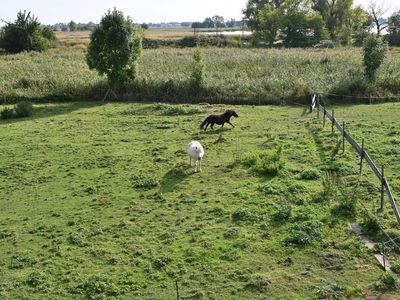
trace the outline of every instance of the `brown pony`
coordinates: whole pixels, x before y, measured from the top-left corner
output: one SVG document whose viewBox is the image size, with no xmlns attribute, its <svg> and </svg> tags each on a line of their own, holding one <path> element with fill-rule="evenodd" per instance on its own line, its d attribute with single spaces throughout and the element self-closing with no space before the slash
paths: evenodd
<svg viewBox="0 0 400 300">
<path fill-rule="evenodd" d="M 211 124 L 211 129 L 213 129 L 214 124 L 220 125 L 224 126 L 224 122 L 230 124 L 234 129 L 235 127 L 230 121 L 231 117 L 239 117 L 235 111 L 233 110 L 226 110 L 225 112 L 219 115 L 211 115 L 205 119 L 203 123 L 200 125 L 200 129 L 204 129 L 206 131 L 208 126 Z"/>
</svg>

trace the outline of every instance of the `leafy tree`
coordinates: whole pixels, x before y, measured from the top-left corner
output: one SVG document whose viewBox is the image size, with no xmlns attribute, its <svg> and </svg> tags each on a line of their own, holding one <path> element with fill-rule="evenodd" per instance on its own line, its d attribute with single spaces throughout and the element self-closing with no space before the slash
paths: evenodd
<svg viewBox="0 0 400 300">
<path fill-rule="evenodd" d="M 7 52 L 12 53 L 16 53 L 24 51 L 43 51 L 47 49 L 49 45 L 49 42 L 55 38 L 54 34 L 51 34 L 48 29 L 42 29 L 37 17 L 31 16 L 31 12 L 28 13 L 20 11 L 17 15 L 17 19 L 14 24 L 6 22 L 6 25 L 0 33 L 0 48 L 3 48 Z"/>
<path fill-rule="evenodd" d="M 88 49 L 87 57 L 87 62 L 90 69 L 96 69 L 100 75 L 106 75 L 111 89 L 120 86 L 133 82 L 137 75 L 137 61 L 140 55 L 142 46 L 141 43 L 141 33 L 134 26 L 130 18 L 125 19 L 123 13 L 115 9 L 113 11 L 109 11 L 102 17 L 100 25 L 92 32 Z"/>
<path fill-rule="evenodd" d="M 68 25 L 70 31 L 73 32 L 77 31 L 78 30 L 78 26 L 72 19 Z"/>
<path fill-rule="evenodd" d="M 364 39 L 369 35 L 369 29 L 372 25 L 372 21 L 369 17 L 368 12 L 360 6 L 356 6 L 348 11 L 344 18 L 342 26 L 338 34 L 338 37 L 342 45 L 349 45 L 354 43 L 360 47 L 363 43 Z M 352 41 L 354 37 L 354 42 Z"/>
<path fill-rule="evenodd" d="M 249 27 L 252 31 L 258 31 L 262 28 L 260 28 L 261 24 L 259 19 L 260 13 L 260 12 L 264 7 L 267 4 L 269 4 L 273 10 L 279 7 L 285 0 L 249 0 L 247 4 L 245 9 L 243 10 L 244 18 L 244 19 Z"/>
<path fill-rule="evenodd" d="M 363 61 L 365 69 L 365 73 L 369 80 L 372 81 L 375 79 L 377 70 L 378 70 L 385 58 L 388 50 L 387 44 L 379 37 L 369 36 L 366 40 L 363 49 Z"/>
<path fill-rule="evenodd" d="M 389 18 L 388 25 L 389 23 L 388 32 L 389 30 L 388 40 L 389 44 L 395 46 L 400 46 L 400 10 L 396 12 Z"/>
<path fill-rule="evenodd" d="M 326 38 L 327 34 L 324 21 L 319 13 L 312 11 L 307 1 L 299 0 L 287 0 L 275 10 L 270 4 L 265 4 L 259 15 L 258 19 L 260 22 L 260 29 L 257 31 L 270 45 L 275 41 L 278 31 L 282 37 L 284 44 L 289 47 L 306 47 L 311 46 Z"/>
<path fill-rule="evenodd" d="M 197 48 L 194 53 L 193 58 L 192 70 L 191 79 L 191 84 L 194 90 L 198 91 L 203 85 L 204 79 L 205 63 L 204 65 L 202 54 L 199 48 Z"/>
<path fill-rule="evenodd" d="M 149 27 L 148 24 L 144 23 L 143 23 L 140 25 L 142 29 L 146 30 L 150 28 Z"/>
</svg>

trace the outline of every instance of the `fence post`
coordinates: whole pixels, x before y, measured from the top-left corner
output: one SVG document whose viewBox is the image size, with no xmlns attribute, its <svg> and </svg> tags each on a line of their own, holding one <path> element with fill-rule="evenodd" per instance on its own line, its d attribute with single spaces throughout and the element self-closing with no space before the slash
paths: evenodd
<svg viewBox="0 0 400 300">
<path fill-rule="evenodd" d="M 381 201 L 380 210 L 383 211 L 384 207 L 384 185 L 385 181 L 384 174 L 384 166 L 382 166 L 382 171 L 381 175 L 382 173 L 381 188 Z"/>
<path fill-rule="evenodd" d="M 334 110 L 332 110 L 332 119 L 331 132 L 332 136 L 334 132 L 334 129 L 335 119 Z"/>
<path fill-rule="evenodd" d="M 326 119 L 326 109 L 324 106 L 324 112 L 323 123 L 323 127 L 325 127 Z"/>
<path fill-rule="evenodd" d="M 343 154 L 345 151 L 345 141 L 346 135 L 345 126 L 345 122 L 343 122 L 343 128 L 342 126 L 343 130 L 343 138 L 342 143 L 343 145 L 342 144 L 343 150 Z"/>
<path fill-rule="evenodd" d="M 383 242 L 382 243 L 382 252 L 383 264 L 384 270 L 386 273 L 386 267 L 385 252 L 385 246 Z"/>
<path fill-rule="evenodd" d="M 176 290 L 177 296 L 177 300 L 180 300 L 179 289 L 178 285 L 178 281 L 176 278 L 175 283 Z"/>
<path fill-rule="evenodd" d="M 362 174 L 362 164 L 364 156 L 364 139 L 362 139 L 362 143 L 361 152 L 360 157 L 361 155 L 360 162 L 360 177 Z"/>
</svg>

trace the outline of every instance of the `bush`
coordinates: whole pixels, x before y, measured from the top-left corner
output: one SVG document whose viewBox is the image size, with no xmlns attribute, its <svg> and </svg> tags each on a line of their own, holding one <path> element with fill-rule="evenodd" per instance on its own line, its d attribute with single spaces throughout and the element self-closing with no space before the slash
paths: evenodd
<svg viewBox="0 0 400 300">
<path fill-rule="evenodd" d="M 331 210 L 333 213 L 344 217 L 355 217 L 356 215 L 356 202 L 355 198 L 350 197 L 346 197 L 345 195 L 341 195 L 344 196 L 339 199 L 339 204 Z"/>
<path fill-rule="evenodd" d="M 322 233 L 322 223 L 318 221 L 305 221 L 307 222 L 296 224 L 290 229 L 289 234 L 284 240 L 284 245 L 297 245 L 301 246 L 309 244 L 313 242 L 321 239 Z"/>
<path fill-rule="evenodd" d="M 331 284 L 317 288 L 316 294 L 317 294 L 318 299 L 342 299 L 345 289 L 341 286 L 339 286 L 335 284 Z"/>
<path fill-rule="evenodd" d="M 394 291 L 398 289 L 399 285 L 399 281 L 397 277 L 397 276 L 390 272 L 385 272 L 380 278 L 378 282 L 375 285 L 376 289 L 382 291 Z"/>
<path fill-rule="evenodd" d="M 360 95 L 365 94 L 369 87 L 369 83 L 368 80 L 363 73 L 359 70 L 351 69 L 353 70 L 349 70 L 348 75 L 341 79 L 331 90 L 333 94 L 342 95 Z"/>
<path fill-rule="evenodd" d="M 38 19 L 31 15 L 31 12 L 28 13 L 20 11 L 17 15 L 17 20 L 13 23 L 7 23 L 0 35 L 0 48 L 3 48 L 6 52 L 13 53 L 18 53 L 24 51 L 42 51 L 47 49 L 50 41 L 50 34 L 48 29 L 42 29 Z"/>
<path fill-rule="evenodd" d="M 380 37 L 376 37 L 371 35 L 365 41 L 363 49 L 363 61 L 365 69 L 365 73 L 368 78 L 371 81 L 375 80 L 376 74 L 377 71 L 383 62 L 386 56 L 388 49 L 387 45 Z"/>
<path fill-rule="evenodd" d="M 253 274 L 249 279 L 246 284 L 245 287 L 246 290 L 255 291 L 262 293 L 266 292 L 269 284 L 270 284 L 270 281 L 265 275 L 261 274 Z"/>
<path fill-rule="evenodd" d="M 18 103 L 15 105 L 15 115 L 18 119 L 19 118 L 29 117 L 33 115 L 33 106 L 31 102 L 27 101 L 23 101 Z"/>
<path fill-rule="evenodd" d="M 307 180 L 318 180 L 320 177 L 320 171 L 316 169 L 306 169 L 308 170 L 304 170 L 300 175 L 300 179 Z"/>
<path fill-rule="evenodd" d="M 14 117 L 14 109 L 12 108 L 5 107 L 1 112 L 0 115 L 2 120 L 3 119 L 10 119 Z"/>
<path fill-rule="evenodd" d="M 364 214 L 363 220 L 360 225 L 365 233 L 375 235 L 380 231 L 379 221 L 378 221 L 377 217 L 367 214 L 365 216 Z"/>
<path fill-rule="evenodd" d="M 91 35 L 87 55 L 87 63 L 90 69 L 96 69 L 100 75 L 106 75 L 109 83 L 111 87 L 116 87 L 125 85 L 133 82 L 137 75 L 137 61 L 141 52 L 142 44 L 140 31 L 135 29 L 131 19 L 125 18 L 122 12 L 115 9 L 112 11 L 108 11 L 103 17 L 99 26 L 95 29 Z"/>
<path fill-rule="evenodd" d="M 250 222 L 254 223 L 259 222 L 263 219 L 261 215 L 254 213 L 251 212 L 244 208 L 239 208 L 232 214 L 232 218 L 233 222 L 237 223 L 242 222 Z"/>
<path fill-rule="evenodd" d="M 205 65 L 203 61 L 201 52 L 199 48 L 197 48 L 194 53 L 193 57 L 193 61 L 191 77 L 191 85 L 193 89 L 197 91 L 198 90 L 203 86 L 204 80 L 204 73 Z"/>
<path fill-rule="evenodd" d="M 277 151 L 263 150 L 265 151 L 256 151 L 250 152 L 245 154 L 244 160 L 244 164 L 250 167 L 254 171 L 261 174 L 266 175 L 276 176 L 283 167 L 283 162 L 281 161 L 282 147 L 279 147 Z"/>
<path fill-rule="evenodd" d="M 276 221 L 288 221 L 291 215 L 292 209 L 291 205 L 285 204 L 281 206 L 280 206 L 277 211 L 273 214 L 273 219 Z"/>
<path fill-rule="evenodd" d="M 395 261 L 397 262 L 392 262 L 391 267 L 391 271 L 392 271 L 397 274 L 400 274 L 400 261 Z"/>
</svg>

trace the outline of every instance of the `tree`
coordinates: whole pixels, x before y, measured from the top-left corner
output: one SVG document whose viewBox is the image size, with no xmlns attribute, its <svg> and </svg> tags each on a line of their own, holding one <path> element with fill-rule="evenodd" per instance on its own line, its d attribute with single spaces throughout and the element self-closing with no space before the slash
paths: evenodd
<svg viewBox="0 0 400 300">
<path fill-rule="evenodd" d="M 78 29 L 78 27 L 76 23 L 72 20 L 71 20 L 68 26 L 70 31 L 73 32 L 77 31 Z"/>
<path fill-rule="evenodd" d="M 113 11 L 109 11 L 102 17 L 100 25 L 92 32 L 87 54 L 87 62 L 90 69 L 96 69 L 100 75 L 106 75 L 110 88 L 106 95 L 115 88 L 133 82 L 137 75 L 137 61 L 141 52 L 141 32 L 135 29 L 131 19 L 124 17 L 123 13 L 115 9 Z"/>
<path fill-rule="evenodd" d="M 389 23 L 388 32 L 389 30 L 388 40 L 389 44 L 395 46 L 400 46 L 400 10 L 396 12 L 389 18 L 388 25 Z"/>
<path fill-rule="evenodd" d="M 372 81 L 375 79 L 377 71 L 384 60 L 386 56 L 388 49 L 387 44 L 379 37 L 373 36 L 369 36 L 366 40 L 363 49 L 363 61 L 365 69 L 365 73 L 369 80 Z"/>
<path fill-rule="evenodd" d="M 375 0 L 371 0 L 368 5 L 368 11 L 375 25 L 377 31 L 377 35 L 380 36 L 382 31 L 388 27 L 390 25 L 383 19 L 383 15 L 389 10 L 385 5 L 384 3 L 379 3 Z"/>
<path fill-rule="evenodd" d="M 351 12 L 353 0 L 313 0 L 313 6 L 312 8 L 320 13 L 324 21 L 329 32 L 330 38 L 336 40 L 338 36 L 343 29 L 344 24 L 346 19 Z"/>
<path fill-rule="evenodd" d="M 349 45 L 354 44 L 359 46 L 363 45 L 364 40 L 369 34 L 369 30 L 372 24 L 372 20 L 369 17 L 368 12 L 360 6 L 357 6 L 349 10 L 349 12 L 345 15 L 343 23 L 338 35 L 339 40 L 342 45 Z"/>
<path fill-rule="evenodd" d="M 7 24 L 0 33 L 0 48 L 3 48 L 7 52 L 12 53 L 16 53 L 24 51 L 44 51 L 49 47 L 50 41 L 48 37 L 51 35 L 48 30 L 42 28 L 37 18 L 30 14 L 31 12 L 28 13 L 20 11 L 17 15 L 17 19 L 14 23 L 4 22 Z"/>
<path fill-rule="evenodd" d="M 279 7 L 285 0 L 249 0 L 247 4 L 245 9 L 243 10 L 244 18 L 248 26 L 252 31 L 256 31 L 260 29 L 261 24 L 259 19 L 259 15 L 260 11 L 264 8 L 265 4 L 269 4 L 273 10 Z"/>
<path fill-rule="evenodd" d="M 144 23 L 143 22 L 140 26 L 141 28 L 145 30 L 149 29 L 149 28 L 148 24 Z"/>
</svg>

